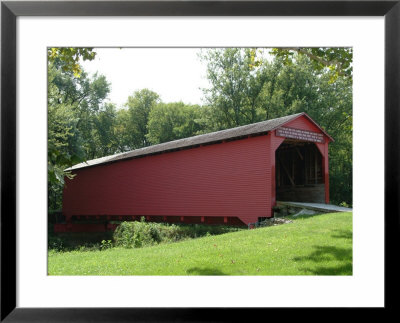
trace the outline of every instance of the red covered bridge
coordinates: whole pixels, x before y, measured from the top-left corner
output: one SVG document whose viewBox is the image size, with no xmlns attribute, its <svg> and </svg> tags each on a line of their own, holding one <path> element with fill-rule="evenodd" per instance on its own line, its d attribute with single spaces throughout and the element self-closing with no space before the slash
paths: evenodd
<svg viewBox="0 0 400 323">
<path fill-rule="evenodd" d="M 304 112 L 280 118 L 216 132 L 173 141 L 88 161 L 69 168 L 76 175 L 72 180 L 66 179 L 63 198 L 63 213 L 66 219 L 66 224 L 56 224 L 55 231 L 101 231 L 115 228 L 109 221 L 136 220 L 143 216 L 149 221 L 245 225 L 273 216 L 273 208 L 278 200 L 329 203 L 328 145 L 333 139 Z"/>
</svg>

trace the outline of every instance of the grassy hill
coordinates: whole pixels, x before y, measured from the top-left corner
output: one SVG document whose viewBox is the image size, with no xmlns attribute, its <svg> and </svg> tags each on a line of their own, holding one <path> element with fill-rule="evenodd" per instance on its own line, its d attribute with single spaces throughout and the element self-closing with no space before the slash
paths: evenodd
<svg viewBox="0 0 400 323">
<path fill-rule="evenodd" d="M 48 269 L 49 275 L 352 275 L 352 213 L 332 213 L 313 216 L 305 216 L 292 219 L 293 223 L 236 232 L 137 249 L 114 248 L 102 251 L 49 252 L 48 263 Z"/>
</svg>

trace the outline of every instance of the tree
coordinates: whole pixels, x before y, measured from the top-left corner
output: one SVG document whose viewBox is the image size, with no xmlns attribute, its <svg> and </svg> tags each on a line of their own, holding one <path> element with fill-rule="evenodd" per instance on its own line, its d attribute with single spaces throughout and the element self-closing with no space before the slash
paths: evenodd
<svg viewBox="0 0 400 323">
<path fill-rule="evenodd" d="M 95 115 L 94 120 L 94 135 L 95 143 L 98 148 L 97 153 L 100 157 L 114 154 L 114 153 L 119 151 L 119 143 L 116 136 L 117 120 L 117 112 L 116 108 L 114 104 L 109 103 L 104 105 L 102 109 Z"/>
<path fill-rule="evenodd" d="M 116 152 L 123 152 L 127 151 L 132 150 L 131 145 L 131 134 L 128 132 L 130 119 L 129 111 L 125 109 L 120 109 L 116 111 L 116 117 L 114 129 L 114 137 L 113 137 L 116 147 Z"/>
<path fill-rule="evenodd" d="M 331 82 L 335 81 L 340 76 L 352 79 L 352 65 L 353 51 L 352 47 L 324 48 L 317 47 L 313 48 L 292 47 L 288 48 L 273 48 L 270 53 L 278 57 L 283 57 L 286 64 L 291 64 L 294 54 L 305 55 L 312 61 L 314 67 L 317 71 L 327 68 L 331 73 Z"/>
<path fill-rule="evenodd" d="M 69 104 L 61 102 L 61 95 L 58 89 L 53 82 L 55 70 L 49 69 L 48 78 L 48 193 L 48 205 L 50 209 L 57 209 L 61 207 L 61 196 L 64 183 L 64 176 L 72 177 L 70 173 L 64 171 L 64 169 L 84 160 L 84 152 L 81 148 L 82 139 L 77 128 L 78 119 L 73 109 Z"/>
<path fill-rule="evenodd" d="M 96 143 L 96 129 L 95 129 L 97 114 L 101 108 L 103 102 L 109 91 L 109 85 L 104 76 L 95 76 L 91 79 L 82 69 L 80 78 L 76 78 L 72 71 L 65 71 L 60 67 L 62 65 L 59 60 L 55 63 L 49 62 L 48 67 L 48 178 L 49 200 L 49 208 L 56 209 L 61 206 L 62 189 L 64 184 L 64 176 L 71 176 L 65 169 L 75 164 L 83 161 L 91 157 L 94 158 L 100 155 L 99 147 Z"/>
<path fill-rule="evenodd" d="M 79 78 L 76 78 L 71 71 L 64 71 L 55 65 L 51 64 L 48 69 L 51 70 L 54 76 L 52 82 L 57 88 L 59 92 L 59 103 L 68 104 L 75 113 L 79 120 L 77 126 L 80 133 L 83 138 L 83 148 L 88 159 L 98 158 L 101 153 L 95 139 L 95 123 L 96 115 L 100 110 L 110 90 L 110 85 L 104 76 L 95 73 L 91 78 L 83 69 Z"/>
<path fill-rule="evenodd" d="M 149 145 L 150 144 L 147 138 L 148 131 L 147 126 L 151 109 L 158 103 L 160 102 L 159 95 L 153 91 L 146 89 L 142 89 L 144 90 L 137 91 L 131 96 L 128 97 L 128 100 L 125 106 L 128 108 L 128 122 L 126 126 L 128 145 L 131 149 L 141 148 Z"/>
<path fill-rule="evenodd" d="M 256 49 L 227 48 L 225 49 L 210 49 L 201 55 L 201 59 L 207 63 L 207 77 L 212 87 L 204 90 L 206 100 L 211 109 L 213 126 L 214 130 L 229 128 L 255 122 L 262 120 L 264 116 L 261 116 L 259 108 L 265 83 L 267 80 L 264 70 L 265 65 L 256 60 Z"/>
<path fill-rule="evenodd" d="M 96 53 L 93 48 L 61 47 L 53 47 L 48 49 L 48 60 L 49 64 L 58 64 L 64 72 L 72 72 L 75 77 L 79 78 L 82 72 L 81 65 L 80 67 L 79 61 L 82 57 L 83 60 L 92 60 L 96 57 Z"/>
<path fill-rule="evenodd" d="M 151 144 L 156 144 L 196 135 L 202 130 L 202 126 L 198 123 L 198 119 L 200 116 L 200 107 L 198 106 L 186 105 L 180 101 L 176 103 L 160 103 L 154 106 L 150 112 L 148 124 L 148 132 L 147 136 L 148 140 Z"/>
</svg>

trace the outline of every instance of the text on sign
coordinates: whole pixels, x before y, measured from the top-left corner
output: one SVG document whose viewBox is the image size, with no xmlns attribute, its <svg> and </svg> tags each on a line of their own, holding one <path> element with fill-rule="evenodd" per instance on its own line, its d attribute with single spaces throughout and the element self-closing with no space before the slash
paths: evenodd
<svg viewBox="0 0 400 323">
<path fill-rule="evenodd" d="M 322 143 L 324 143 L 324 135 L 320 133 L 313 132 L 299 129 L 281 127 L 276 130 L 276 135 L 282 137 L 307 141 Z"/>
</svg>

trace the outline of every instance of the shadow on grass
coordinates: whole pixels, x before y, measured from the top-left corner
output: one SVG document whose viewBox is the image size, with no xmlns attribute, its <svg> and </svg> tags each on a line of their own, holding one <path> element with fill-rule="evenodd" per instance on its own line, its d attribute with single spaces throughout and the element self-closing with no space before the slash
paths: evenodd
<svg viewBox="0 0 400 323">
<path fill-rule="evenodd" d="M 330 265 L 328 264 L 324 266 L 306 267 L 301 269 L 302 271 L 316 275 L 352 275 L 352 248 L 341 248 L 333 246 L 314 246 L 314 251 L 306 256 L 292 258 L 295 262 L 312 262 L 316 263 L 327 262 L 334 260 L 342 262 L 342 264 L 338 265 Z"/>
<path fill-rule="evenodd" d="M 301 269 L 304 271 L 308 273 L 310 273 L 314 275 L 352 275 L 352 263 L 347 263 L 341 266 L 331 266 L 321 267 L 307 268 Z"/>
<path fill-rule="evenodd" d="M 197 267 L 188 268 L 186 272 L 191 275 L 227 275 L 218 269 L 214 268 L 206 268 L 208 267 L 201 268 Z"/>
<path fill-rule="evenodd" d="M 352 230 L 333 230 L 334 234 L 331 235 L 332 238 L 345 239 L 352 239 L 353 235 Z"/>
</svg>

